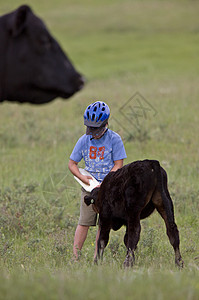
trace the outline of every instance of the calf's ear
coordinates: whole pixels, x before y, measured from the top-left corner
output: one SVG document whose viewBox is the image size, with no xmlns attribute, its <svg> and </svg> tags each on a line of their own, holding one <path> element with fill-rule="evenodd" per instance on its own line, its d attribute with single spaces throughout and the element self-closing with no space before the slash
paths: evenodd
<svg viewBox="0 0 199 300">
<path fill-rule="evenodd" d="M 84 201 L 87 206 L 91 205 L 89 204 L 94 204 L 94 201 L 92 197 L 87 195 L 84 197 Z"/>
<path fill-rule="evenodd" d="M 25 5 L 23 5 L 19 7 L 14 13 L 11 24 L 10 25 L 10 30 L 13 37 L 15 37 L 21 34 L 25 28 L 26 26 L 27 18 L 28 14 L 32 12 L 29 6 Z"/>
</svg>

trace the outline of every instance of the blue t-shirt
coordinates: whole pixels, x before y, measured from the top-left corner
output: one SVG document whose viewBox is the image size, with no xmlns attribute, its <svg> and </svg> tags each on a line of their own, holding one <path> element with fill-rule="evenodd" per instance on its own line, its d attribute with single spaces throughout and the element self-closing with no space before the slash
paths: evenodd
<svg viewBox="0 0 199 300">
<path fill-rule="evenodd" d="M 85 169 L 90 173 L 100 182 L 101 182 L 114 166 L 114 161 L 126 158 L 127 157 L 121 137 L 116 133 L 109 129 L 108 129 L 103 136 L 99 139 L 92 139 L 90 135 L 85 134 L 79 138 L 71 154 L 70 159 L 76 162 L 80 162 L 83 157 L 85 164 Z"/>
</svg>

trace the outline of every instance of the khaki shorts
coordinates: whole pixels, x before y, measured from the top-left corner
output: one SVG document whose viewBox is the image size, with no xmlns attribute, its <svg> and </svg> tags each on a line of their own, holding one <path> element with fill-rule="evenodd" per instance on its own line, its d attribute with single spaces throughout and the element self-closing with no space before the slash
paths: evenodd
<svg viewBox="0 0 199 300">
<path fill-rule="evenodd" d="M 84 201 L 84 196 L 86 195 L 90 195 L 90 193 L 86 191 L 82 188 L 81 191 L 81 198 L 80 211 L 80 215 L 79 219 L 78 224 L 84 226 L 96 226 L 97 220 L 97 215 L 95 211 L 93 210 L 92 205 L 87 206 Z"/>
</svg>

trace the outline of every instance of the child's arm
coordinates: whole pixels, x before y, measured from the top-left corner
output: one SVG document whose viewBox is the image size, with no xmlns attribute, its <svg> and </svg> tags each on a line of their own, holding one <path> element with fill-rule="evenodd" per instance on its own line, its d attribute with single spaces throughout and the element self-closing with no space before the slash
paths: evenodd
<svg viewBox="0 0 199 300">
<path fill-rule="evenodd" d="M 89 179 L 93 179 L 92 178 L 91 176 L 87 176 L 83 175 L 79 172 L 78 163 L 70 159 L 69 162 L 68 167 L 72 174 L 77 177 L 86 184 L 89 185 L 90 185 L 89 180 Z"/>
<path fill-rule="evenodd" d="M 114 165 L 112 169 L 111 170 L 111 171 L 115 171 L 123 166 L 123 159 L 119 160 L 114 161 Z"/>
</svg>

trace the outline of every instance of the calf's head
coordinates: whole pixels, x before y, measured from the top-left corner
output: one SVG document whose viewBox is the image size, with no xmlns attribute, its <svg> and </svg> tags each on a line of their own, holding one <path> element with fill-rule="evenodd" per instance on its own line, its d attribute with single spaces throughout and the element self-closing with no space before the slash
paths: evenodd
<svg viewBox="0 0 199 300">
<path fill-rule="evenodd" d="M 93 207 L 93 208 L 95 212 L 99 213 L 99 207 L 98 198 L 99 190 L 100 188 L 98 187 L 96 188 L 95 188 L 91 191 L 90 195 L 86 195 L 84 198 L 84 201 L 87 206 L 91 205 L 92 203 Z"/>
</svg>

